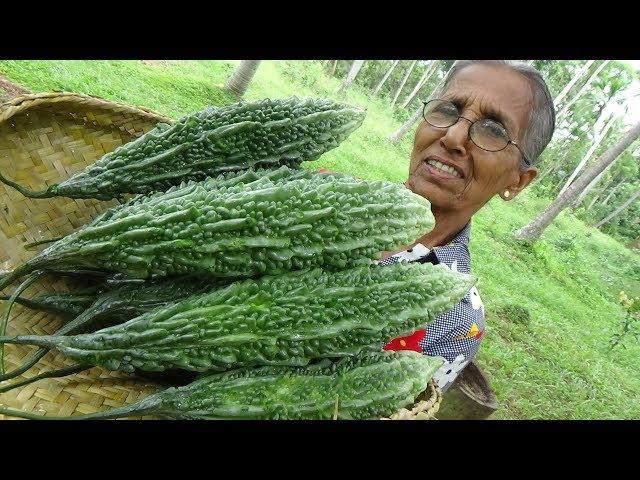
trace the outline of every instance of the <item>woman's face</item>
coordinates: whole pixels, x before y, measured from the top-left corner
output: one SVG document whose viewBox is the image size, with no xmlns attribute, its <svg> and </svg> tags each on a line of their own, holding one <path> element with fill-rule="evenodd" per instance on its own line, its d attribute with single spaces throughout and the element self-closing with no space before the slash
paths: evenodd
<svg viewBox="0 0 640 480">
<path fill-rule="evenodd" d="M 410 165 L 407 187 L 430 201 L 436 209 L 472 215 L 494 195 L 509 190 L 511 198 L 535 178 L 537 172 L 534 167 L 521 172 L 521 154 L 515 146 L 510 144 L 503 151 L 491 152 L 480 149 L 470 139 L 468 134 L 471 123 L 462 119 L 449 128 L 434 128 L 423 120 L 417 130 Z M 528 80 L 520 74 L 504 67 L 475 64 L 463 69 L 456 75 L 442 98 L 452 101 L 458 108 L 461 115 L 472 121 L 482 118 L 489 118 L 500 121 L 505 127 L 510 138 L 520 145 L 532 106 L 532 91 Z M 441 171 L 429 165 L 428 161 L 437 161 L 451 166 L 458 172 L 459 176 Z"/>
</svg>

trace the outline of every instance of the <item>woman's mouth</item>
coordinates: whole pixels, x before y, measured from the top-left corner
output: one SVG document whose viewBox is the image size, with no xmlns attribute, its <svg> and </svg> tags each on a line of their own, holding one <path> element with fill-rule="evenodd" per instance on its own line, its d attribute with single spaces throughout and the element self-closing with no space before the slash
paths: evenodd
<svg viewBox="0 0 640 480">
<path fill-rule="evenodd" d="M 461 179 L 462 177 L 459 172 L 452 167 L 436 160 L 432 159 L 426 159 L 424 163 L 429 173 L 437 177 L 445 179 Z"/>
</svg>

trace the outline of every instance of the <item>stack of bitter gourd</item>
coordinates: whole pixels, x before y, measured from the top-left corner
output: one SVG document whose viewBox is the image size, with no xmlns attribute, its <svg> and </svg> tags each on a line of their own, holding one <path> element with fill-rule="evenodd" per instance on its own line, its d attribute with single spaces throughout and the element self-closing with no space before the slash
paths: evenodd
<svg viewBox="0 0 640 480">
<path fill-rule="evenodd" d="M 410 404 L 424 390 L 442 360 L 411 352 L 381 352 L 383 343 L 425 325 L 457 303 L 474 284 L 475 278 L 432 264 L 377 265 L 380 252 L 408 244 L 434 225 L 428 202 L 397 183 L 358 180 L 343 174 L 321 174 L 298 166 L 335 147 L 363 122 L 364 113 L 356 108 L 326 100 L 288 98 L 204 110 L 169 126 L 163 125 L 111 153 L 66 182 L 41 192 L 30 192 L 2 177 L 27 195 L 114 198 L 126 193 L 141 194 L 107 211 L 77 231 L 57 241 L 0 279 L 0 290 L 24 278 L 6 301 L 5 322 L 14 301 L 65 314 L 72 319 L 53 335 L 1 336 L 0 342 L 35 345 L 41 347 L 20 367 L 1 376 L 0 393 L 44 377 L 66 374 L 94 366 L 127 372 L 163 372 L 177 369 L 197 373 L 199 379 L 188 385 L 164 390 L 136 404 L 79 418 L 104 418 L 151 413 L 172 418 L 331 418 L 336 395 L 341 399 L 337 418 L 379 418 Z M 92 290 L 22 300 L 21 293 L 43 274 L 93 275 L 103 280 Z M 52 347 L 77 362 L 75 366 L 14 383 L 6 383 L 29 369 Z M 0 414 L 47 419 L 30 413 L 0 408 Z"/>
</svg>

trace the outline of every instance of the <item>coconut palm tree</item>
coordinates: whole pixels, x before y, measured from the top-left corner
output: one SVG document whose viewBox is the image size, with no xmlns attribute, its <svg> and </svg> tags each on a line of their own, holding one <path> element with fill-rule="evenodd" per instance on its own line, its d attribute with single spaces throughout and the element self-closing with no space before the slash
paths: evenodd
<svg viewBox="0 0 640 480">
<path fill-rule="evenodd" d="M 254 76 L 261 61 L 259 60 L 242 60 L 228 80 L 225 87 L 229 91 L 233 92 L 236 96 L 241 97 L 245 94 L 251 81 Z"/>
</svg>

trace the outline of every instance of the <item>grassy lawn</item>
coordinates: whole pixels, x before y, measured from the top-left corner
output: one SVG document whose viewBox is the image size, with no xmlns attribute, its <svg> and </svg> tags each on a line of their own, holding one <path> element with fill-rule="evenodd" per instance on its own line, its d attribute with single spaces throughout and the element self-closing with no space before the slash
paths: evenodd
<svg viewBox="0 0 640 480">
<path fill-rule="evenodd" d="M 490 379 L 502 405 L 495 418 L 537 418 L 560 419 L 587 418 L 640 418 L 640 376 L 638 372 L 639 344 L 630 338 L 625 348 L 608 349 L 608 341 L 625 314 L 616 300 L 621 289 L 632 295 L 640 295 L 640 256 L 565 212 L 548 228 L 540 241 L 529 248 L 512 240 L 511 233 L 526 223 L 548 204 L 549 199 L 537 198 L 530 188 L 510 203 L 493 199 L 474 217 L 471 244 L 474 273 L 479 277 L 478 288 L 485 304 L 488 328 L 478 359 Z M 174 118 L 210 105 L 222 105 L 235 100 L 221 88 L 236 62 L 212 61 L 174 61 L 149 66 L 138 61 L 1 61 L 0 74 L 34 91 L 61 90 L 87 93 L 130 104 L 147 107 Z M 328 153 L 308 168 L 328 168 L 362 177 L 401 181 L 405 179 L 411 145 L 411 134 L 397 145 L 391 145 L 386 137 L 400 125 L 387 103 L 356 87 L 346 94 L 346 101 L 367 108 L 367 120 L 341 147 Z M 248 100 L 292 95 L 336 97 L 339 80 L 326 76 L 317 62 L 264 61 L 261 65 L 246 96 Z M 527 309 L 520 313 L 513 305 Z"/>
</svg>

